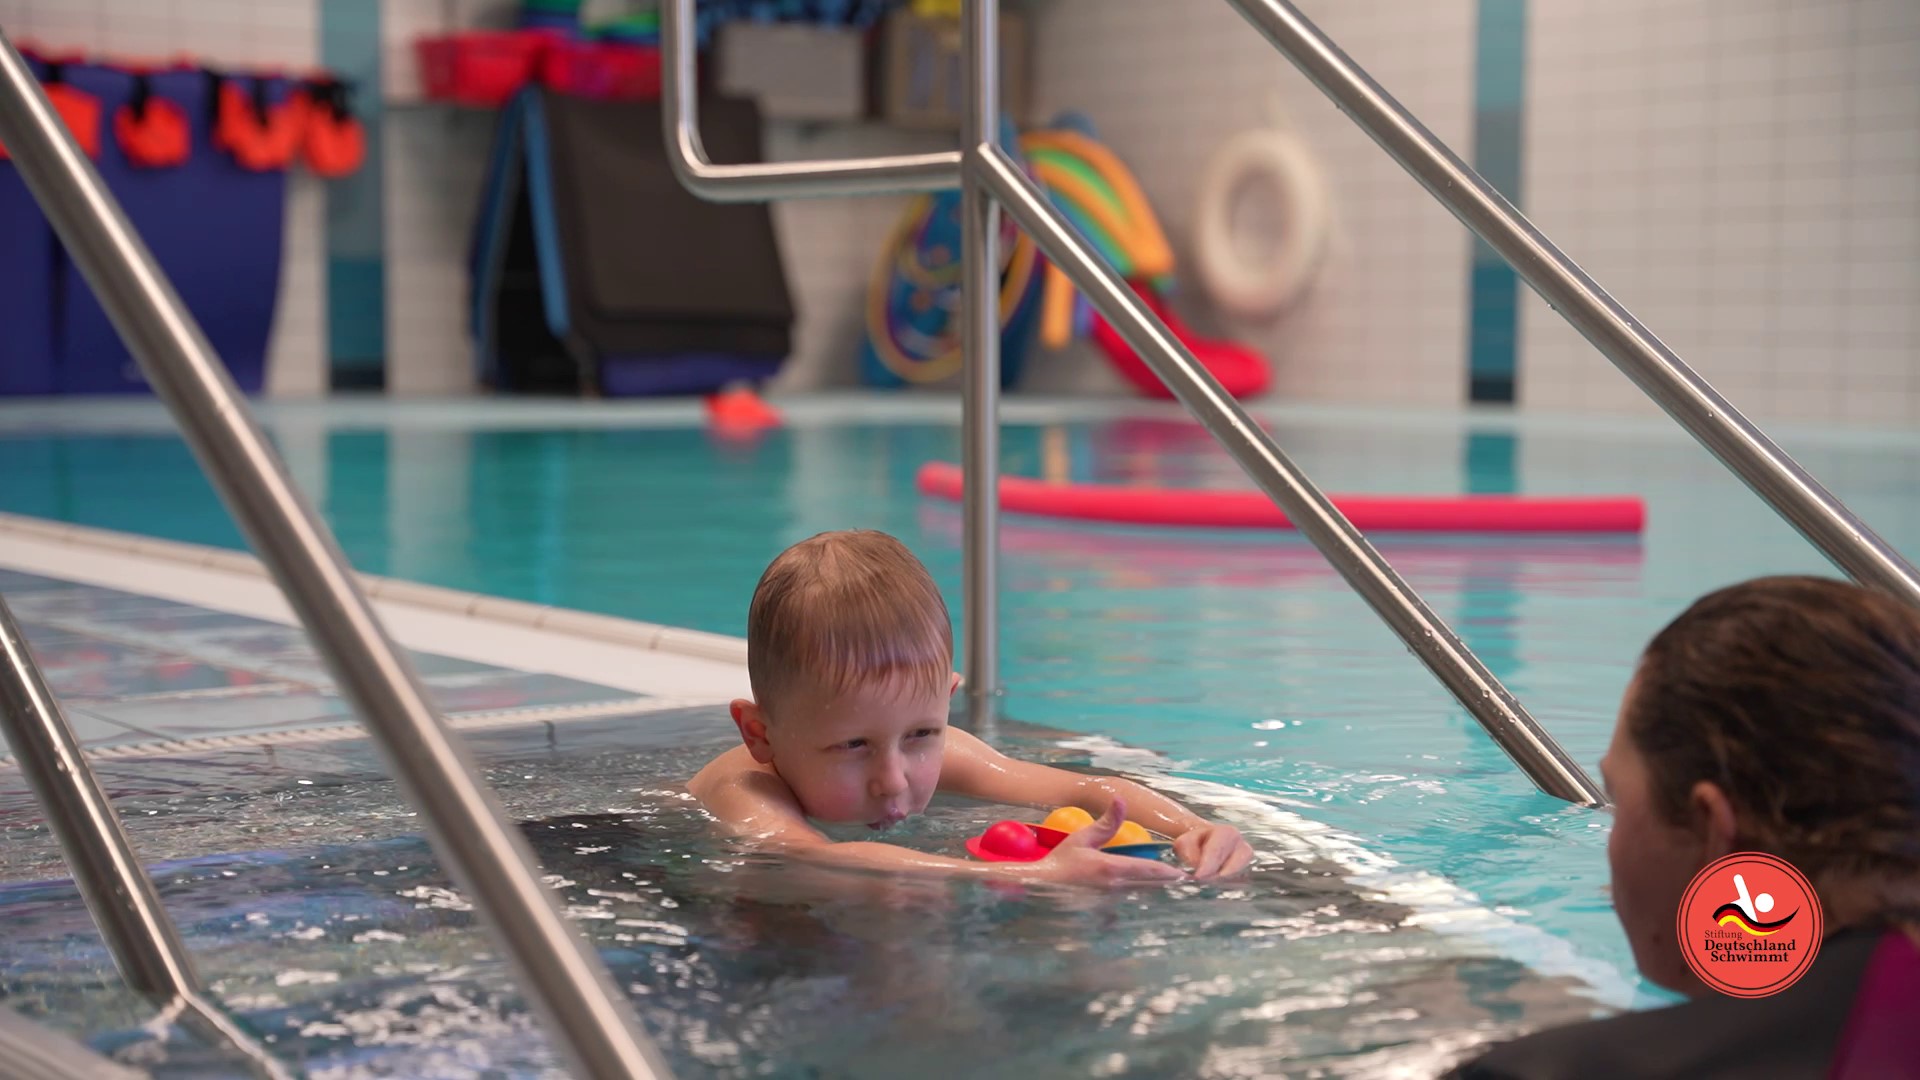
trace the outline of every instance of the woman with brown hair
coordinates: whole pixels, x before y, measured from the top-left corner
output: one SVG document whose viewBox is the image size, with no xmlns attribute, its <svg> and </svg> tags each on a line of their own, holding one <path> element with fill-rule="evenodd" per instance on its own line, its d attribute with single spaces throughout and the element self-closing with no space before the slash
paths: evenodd
<svg viewBox="0 0 1920 1080">
<path fill-rule="evenodd" d="M 1626 693 L 1602 771 L 1616 808 L 1608 850 L 1615 907 L 1641 973 L 1690 1001 L 1543 1032 L 1505 1044 L 1454 1070 L 1457 1078 L 1797 1077 L 1876 1078 L 1920 1077 L 1920 611 L 1865 588 L 1815 577 L 1771 577 L 1728 587 L 1699 600 L 1652 639 Z M 1758 851 L 1786 860 L 1812 883 L 1826 933 L 1811 967 L 1786 989 L 1762 998 L 1727 996 L 1702 981 L 1684 955 L 1675 930 L 1684 896 L 1697 873 L 1725 855 Z"/>
</svg>

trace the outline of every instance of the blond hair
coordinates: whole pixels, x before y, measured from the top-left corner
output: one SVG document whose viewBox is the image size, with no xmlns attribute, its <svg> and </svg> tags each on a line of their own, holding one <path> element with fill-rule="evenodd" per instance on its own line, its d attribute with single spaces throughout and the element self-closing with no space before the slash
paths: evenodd
<svg viewBox="0 0 1920 1080">
<path fill-rule="evenodd" d="M 925 566 L 896 538 L 876 530 L 846 530 L 818 534 L 787 549 L 770 564 L 756 587 L 748 617 L 748 670 L 754 698 L 764 709 L 798 689 L 837 695 L 860 687 L 897 682 L 903 692 L 945 693 L 952 675 L 952 628 L 946 604 Z"/>
</svg>

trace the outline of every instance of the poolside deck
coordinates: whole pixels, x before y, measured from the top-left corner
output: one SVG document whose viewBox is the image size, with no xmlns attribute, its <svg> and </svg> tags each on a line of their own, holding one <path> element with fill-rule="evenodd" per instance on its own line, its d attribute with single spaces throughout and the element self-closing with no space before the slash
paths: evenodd
<svg viewBox="0 0 1920 1080">
<path fill-rule="evenodd" d="M 360 723 L 260 564 L 246 554 L 0 515 L 0 588 L 78 736 L 90 752 L 101 757 L 145 756 L 191 749 L 359 736 Z M 728 638 L 369 577 L 364 582 L 391 634 L 407 650 L 434 700 L 456 730 L 591 719 L 718 705 L 745 692 L 744 643 Z"/>
</svg>

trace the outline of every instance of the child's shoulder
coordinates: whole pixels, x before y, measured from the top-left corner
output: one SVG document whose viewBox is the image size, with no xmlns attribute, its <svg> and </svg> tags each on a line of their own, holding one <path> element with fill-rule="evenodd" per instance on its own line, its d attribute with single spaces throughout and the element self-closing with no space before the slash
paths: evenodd
<svg viewBox="0 0 1920 1080">
<path fill-rule="evenodd" d="M 757 813 L 772 808 L 798 808 L 797 799 L 786 781 L 771 767 L 757 761 L 745 746 L 730 749 L 716 756 L 687 782 L 686 790 L 711 810 L 725 814 L 730 811 L 750 811 Z"/>
<path fill-rule="evenodd" d="M 717 755 L 697 772 L 688 782 L 688 789 L 697 797 L 705 798 L 705 794 L 740 782 L 748 777 L 758 774 L 768 775 L 778 780 L 777 774 L 758 763 L 745 746 L 735 746 Z"/>
<path fill-rule="evenodd" d="M 730 827 L 770 835 L 806 832 L 806 816 L 795 794 L 786 782 L 774 769 L 755 760 L 746 747 L 738 747 L 718 755 L 688 781 L 686 789 L 708 812 Z"/>
</svg>

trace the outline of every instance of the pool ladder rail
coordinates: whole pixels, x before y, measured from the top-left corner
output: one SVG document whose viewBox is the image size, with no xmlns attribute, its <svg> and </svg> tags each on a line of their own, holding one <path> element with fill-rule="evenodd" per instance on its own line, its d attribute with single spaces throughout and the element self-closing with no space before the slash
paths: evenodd
<svg viewBox="0 0 1920 1080">
<path fill-rule="evenodd" d="M 0 140 L 132 351 L 424 818 L 435 848 L 496 935 L 556 1047 L 580 1077 L 668 1077 L 670 1071 L 599 960 L 541 887 L 531 855 L 377 618 L 331 534 L 299 493 L 207 341 L 0 27 Z M 965 680 L 977 719 L 990 721 L 998 692 L 998 409 L 997 214 L 1008 212 L 1146 361 L 1166 385 L 1543 792 L 1584 806 L 1605 807 L 1604 793 L 1173 335 L 1070 225 L 999 145 L 998 0 L 962 3 L 963 110 L 960 151 L 906 156 L 733 165 L 711 164 L 699 140 L 692 0 L 664 0 L 662 105 L 669 159 L 685 187 L 710 201 L 734 201 L 962 190 L 963 501 Z M 1663 409 L 1852 578 L 1920 606 L 1920 573 L 1696 374 L 1286 0 L 1225 0 Z M 6 735 L 50 817 L 90 908 L 129 983 L 192 1012 L 245 1055 L 257 1043 L 204 998 L 164 910 L 2 604 L 0 636 L 10 643 L 3 671 Z M 285 1065 L 249 1055 L 262 1075 L 284 1075 Z"/>
<path fill-rule="evenodd" d="M 1605 806 L 1605 794 L 1411 588 L 1080 235 L 998 144 L 997 2 L 972 0 L 962 6 L 962 59 L 967 78 L 960 153 L 772 164 L 714 165 L 705 157 L 698 132 L 693 0 L 664 0 L 663 109 L 670 162 L 689 191 L 715 201 L 746 201 L 962 189 L 964 563 L 963 616 L 967 692 L 987 716 L 1000 689 L 997 644 L 999 322 L 997 309 L 996 209 L 1004 209 L 1123 336 L 1183 404 L 1543 792 L 1583 805 Z M 1851 576 L 1920 605 L 1920 574 L 1674 354 L 1286 0 L 1226 0 L 1274 46 L 1467 226 L 1503 256 L 1558 312 L 1789 522 Z"/>
</svg>

